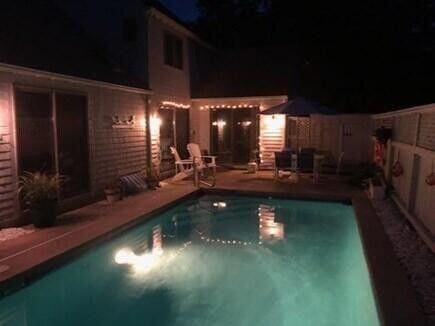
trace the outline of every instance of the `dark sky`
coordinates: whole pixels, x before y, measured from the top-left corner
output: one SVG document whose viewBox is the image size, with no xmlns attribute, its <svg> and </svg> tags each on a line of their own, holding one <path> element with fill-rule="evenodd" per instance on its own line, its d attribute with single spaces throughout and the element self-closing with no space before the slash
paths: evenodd
<svg viewBox="0 0 435 326">
<path fill-rule="evenodd" d="M 192 21 L 196 19 L 198 15 L 198 12 L 196 6 L 196 0 L 159 0 L 166 6 L 183 21 Z"/>
</svg>

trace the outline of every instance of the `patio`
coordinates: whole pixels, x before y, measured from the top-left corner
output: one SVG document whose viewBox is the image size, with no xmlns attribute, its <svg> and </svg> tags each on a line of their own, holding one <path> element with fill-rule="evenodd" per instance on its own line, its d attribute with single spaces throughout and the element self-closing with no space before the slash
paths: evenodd
<svg viewBox="0 0 435 326">
<path fill-rule="evenodd" d="M 216 188 L 199 190 L 193 187 L 192 181 L 188 180 L 174 183 L 170 181 L 164 183 L 163 187 L 155 191 L 151 191 L 127 198 L 112 205 L 99 202 L 62 215 L 55 227 L 47 229 L 38 229 L 34 232 L 3 243 L 0 252 L 0 265 L 7 269 L 0 273 L 0 290 L 10 289 L 31 281 L 50 269 L 63 263 L 72 257 L 143 220 L 185 198 L 196 194 L 207 193 L 245 194 L 288 198 L 343 201 L 351 201 L 356 213 L 361 235 L 372 277 L 373 285 L 376 291 L 381 316 L 387 325 L 423 325 L 423 315 L 407 277 L 395 256 L 390 242 L 376 214 L 364 192 L 347 184 L 345 178 L 332 176 L 318 184 L 313 184 L 311 178 L 301 178 L 297 184 L 290 184 L 288 180 L 273 181 L 272 171 L 261 171 L 256 174 L 248 174 L 243 171 L 232 170 L 218 172 Z"/>
</svg>

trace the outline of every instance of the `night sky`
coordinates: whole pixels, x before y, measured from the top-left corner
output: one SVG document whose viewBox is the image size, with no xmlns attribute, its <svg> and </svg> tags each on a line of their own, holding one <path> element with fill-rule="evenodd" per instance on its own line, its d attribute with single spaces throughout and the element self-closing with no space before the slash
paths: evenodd
<svg viewBox="0 0 435 326">
<path fill-rule="evenodd" d="M 197 1 L 193 0 L 159 0 L 166 6 L 183 21 L 192 21 L 196 19 L 198 15 L 198 13 L 195 2 Z"/>
</svg>

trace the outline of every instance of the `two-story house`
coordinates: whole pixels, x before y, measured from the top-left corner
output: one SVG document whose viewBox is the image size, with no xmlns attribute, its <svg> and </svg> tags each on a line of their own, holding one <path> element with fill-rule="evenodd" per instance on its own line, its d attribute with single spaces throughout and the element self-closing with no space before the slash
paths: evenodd
<svg viewBox="0 0 435 326">
<path fill-rule="evenodd" d="M 261 122 L 257 115 L 259 111 L 286 101 L 287 96 L 276 93 L 277 86 L 270 87 L 266 94 L 262 94 L 263 87 L 252 88 L 234 85 L 216 72 L 216 67 L 224 62 L 224 56 L 210 45 L 203 41 L 175 16 L 157 1 L 133 0 L 122 2 L 109 0 L 101 4 L 71 0 L 62 2 L 64 9 L 73 16 L 113 59 L 122 64 L 132 75 L 146 83 L 153 93 L 150 100 L 151 124 L 151 143 L 153 163 L 158 166 L 162 177 L 170 176 L 174 170 L 174 160 L 168 146 L 175 145 L 182 157 L 187 157 L 186 145 L 190 140 L 199 143 L 203 149 L 219 156 L 219 160 L 225 164 L 242 164 L 247 162 L 259 147 L 259 139 L 268 139 L 260 136 L 260 123 L 264 126 L 279 127 L 272 137 L 273 141 L 260 144 L 265 153 L 265 160 L 270 160 L 271 154 L 284 140 L 284 123 L 266 123 L 266 118 Z M 215 76 L 218 84 L 224 83 L 231 88 L 213 87 Z M 242 85 L 252 84 L 255 76 L 249 80 L 239 79 Z M 236 95 L 230 88 L 242 90 Z M 256 83 L 256 85 L 264 84 L 264 80 Z M 234 69 L 234 75 L 240 70 Z"/>
</svg>

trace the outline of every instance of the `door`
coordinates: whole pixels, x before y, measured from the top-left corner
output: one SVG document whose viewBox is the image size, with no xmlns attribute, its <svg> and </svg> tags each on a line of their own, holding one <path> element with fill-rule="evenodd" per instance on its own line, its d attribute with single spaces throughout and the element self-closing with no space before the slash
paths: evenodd
<svg viewBox="0 0 435 326">
<path fill-rule="evenodd" d="M 232 109 L 217 109 L 211 111 L 211 123 L 212 151 L 213 155 L 218 156 L 218 162 L 223 163 L 232 163 Z"/>
<path fill-rule="evenodd" d="M 258 140 L 258 117 L 257 119 L 258 108 L 228 108 L 224 109 L 215 109 L 211 111 L 211 150 L 214 155 L 218 156 L 218 162 L 225 164 L 245 164 L 249 162 L 251 158 L 254 158 L 254 151 L 257 147 Z"/>
<path fill-rule="evenodd" d="M 85 96 L 79 95 L 56 93 L 56 115 L 57 143 L 58 149 L 57 153 L 59 174 L 67 176 L 67 180 L 62 189 L 62 197 L 71 197 L 85 192 L 89 190 L 88 144 L 87 130 L 88 132 L 87 115 L 87 100 Z"/>
<path fill-rule="evenodd" d="M 18 171 L 20 176 L 25 172 L 42 172 L 52 174 L 56 173 L 53 115 L 51 92 L 33 92 L 22 90 L 16 90 L 15 94 L 17 125 L 18 165 Z"/>
<path fill-rule="evenodd" d="M 160 155 L 161 153 L 160 170 L 161 178 L 164 179 L 169 177 L 173 175 L 175 171 L 175 161 L 173 156 L 170 150 L 170 147 L 175 145 L 174 132 L 174 109 L 168 109 L 159 109 L 159 116 L 161 120 L 160 131 Z"/>
<path fill-rule="evenodd" d="M 248 163 L 253 156 L 252 152 L 256 147 L 255 143 L 256 141 L 256 112 L 252 110 L 248 109 L 233 109 L 233 131 L 234 135 L 233 140 L 233 153 L 232 162 L 235 164 L 244 164 Z"/>
<path fill-rule="evenodd" d="M 176 131 L 176 147 L 181 159 L 186 159 L 190 156 L 187 150 L 187 146 L 189 142 L 189 109 L 176 109 L 176 121 L 175 125 Z"/>
<path fill-rule="evenodd" d="M 59 174 L 65 176 L 67 181 L 63 186 L 60 195 L 63 199 L 86 193 L 89 189 L 88 133 L 87 116 L 87 101 L 86 96 L 53 92 L 33 91 L 17 89 L 15 93 L 18 155 L 18 172 L 20 176 L 25 172 L 41 172 L 49 174 Z"/>
</svg>

